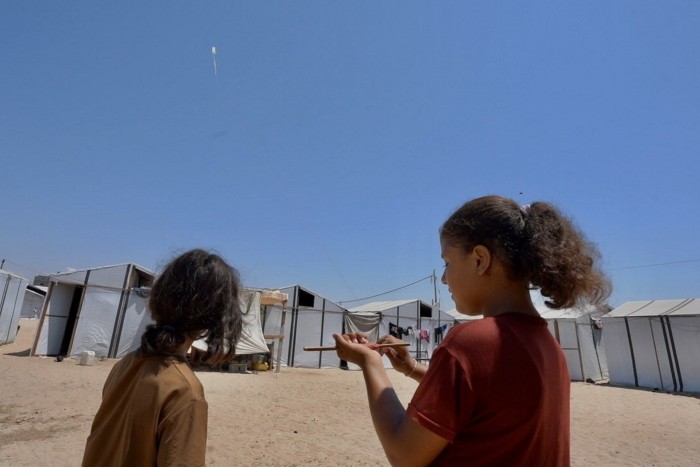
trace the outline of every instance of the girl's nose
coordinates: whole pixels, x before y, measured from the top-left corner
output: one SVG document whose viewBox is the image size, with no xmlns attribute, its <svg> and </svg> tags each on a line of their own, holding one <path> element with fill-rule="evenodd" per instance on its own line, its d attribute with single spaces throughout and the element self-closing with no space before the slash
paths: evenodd
<svg viewBox="0 0 700 467">
<path fill-rule="evenodd" d="M 442 284 L 447 285 L 446 278 L 446 272 L 445 270 L 441 276 L 441 280 Z"/>
</svg>

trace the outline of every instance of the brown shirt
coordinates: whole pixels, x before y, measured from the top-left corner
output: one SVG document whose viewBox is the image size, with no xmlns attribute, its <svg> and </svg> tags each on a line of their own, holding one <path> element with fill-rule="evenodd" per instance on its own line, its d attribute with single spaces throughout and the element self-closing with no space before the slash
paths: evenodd
<svg viewBox="0 0 700 467">
<path fill-rule="evenodd" d="M 188 364 L 182 359 L 173 355 L 143 356 L 138 351 L 129 354 L 114 366 L 104 385 L 102 403 L 96 415 L 87 441 L 82 466 L 102 466 L 205 466 L 208 407 L 201 384 Z"/>
</svg>

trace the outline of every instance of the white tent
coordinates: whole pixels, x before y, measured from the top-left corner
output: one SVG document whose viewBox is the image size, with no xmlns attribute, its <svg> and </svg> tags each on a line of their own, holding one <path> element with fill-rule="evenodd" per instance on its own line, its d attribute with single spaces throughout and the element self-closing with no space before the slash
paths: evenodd
<svg viewBox="0 0 700 467">
<path fill-rule="evenodd" d="M 0 345 L 7 344 L 14 342 L 16 337 L 18 325 L 21 314 L 25 291 L 28 280 L 4 270 L 0 270 Z"/>
<path fill-rule="evenodd" d="M 603 330 L 605 338 L 611 384 L 642 387 L 670 391 L 700 392 L 700 299 L 687 299 L 685 300 L 660 300 L 627 302 L 603 317 Z"/>
<path fill-rule="evenodd" d="M 600 308 L 589 307 L 555 310 L 537 307 L 541 316 L 547 321 L 548 327 L 559 343 L 566 357 L 570 375 L 572 381 L 600 381 L 608 379 L 608 368 L 603 337 L 601 317 L 608 311 L 607 307 Z"/>
<path fill-rule="evenodd" d="M 418 299 L 406 299 L 408 300 L 378 301 L 362 305 L 349 309 L 345 322 L 347 331 L 351 332 L 358 331 L 367 332 L 371 340 L 387 334 L 392 334 L 410 343 L 409 351 L 422 361 L 429 361 L 433 351 L 441 341 L 443 336 L 455 321 L 453 317 L 440 310 L 437 305 L 430 305 Z"/>
<path fill-rule="evenodd" d="M 37 286 L 29 284 L 26 288 L 21 313 L 21 318 L 38 319 L 40 315 L 48 288 L 47 287 Z"/>
<path fill-rule="evenodd" d="M 290 367 L 315 368 L 339 368 L 340 362 L 335 352 L 307 352 L 302 349 L 306 346 L 330 346 L 336 344 L 331 334 L 342 332 L 345 309 L 331 301 L 298 285 L 294 285 L 278 289 L 282 293 L 286 294 L 289 298 L 288 311 L 280 304 L 264 306 L 262 313 L 262 324 L 265 336 L 269 341 L 276 338 L 281 364 Z"/>
<path fill-rule="evenodd" d="M 141 288 L 150 287 L 154 273 L 133 263 L 127 263 L 51 275 L 31 355 L 52 355 L 75 356 L 84 351 L 94 351 L 97 357 L 121 357 L 139 347 L 141 335 L 151 320 L 147 307 L 146 295 Z"/>
<path fill-rule="evenodd" d="M 460 313 L 456 308 L 452 308 L 452 309 L 445 311 L 446 314 L 452 317 L 455 321 L 459 323 L 467 321 L 471 321 L 481 319 L 484 317 L 481 315 L 471 316 Z"/>
<path fill-rule="evenodd" d="M 235 352 L 236 355 L 246 355 L 262 353 L 268 353 L 269 349 L 261 327 L 260 315 L 261 305 L 266 304 L 282 304 L 287 301 L 287 296 L 276 291 L 249 289 L 242 289 L 239 295 L 240 304 L 243 315 L 242 331 L 239 340 L 236 345 Z M 203 351 L 207 351 L 207 345 L 204 339 L 193 342 L 193 347 Z"/>
</svg>

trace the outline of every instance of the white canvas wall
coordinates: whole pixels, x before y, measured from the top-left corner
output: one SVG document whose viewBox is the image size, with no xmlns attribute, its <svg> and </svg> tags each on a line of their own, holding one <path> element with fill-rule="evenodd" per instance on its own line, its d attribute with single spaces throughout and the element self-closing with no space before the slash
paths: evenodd
<svg viewBox="0 0 700 467">
<path fill-rule="evenodd" d="M 700 392 L 700 316 L 674 316 L 669 319 L 673 336 L 680 371 L 678 384 L 682 383 L 683 391 Z"/>
<path fill-rule="evenodd" d="M 24 301 L 22 305 L 21 317 L 23 318 L 38 319 L 40 316 L 44 301 L 45 295 L 26 288 L 26 291 L 24 297 Z"/>
<path fill-rule="evenodd" d="M 280 288 L 280 292 L 287 294 L 289 301 L 287 305 L 284 326 L 281 326 L 282 314 L 282 305 L 270 305 L 265 308 L 265 314 L 263 329 L 265 335 L 284 335 L 280 357 L 280 365 L 307 368 L 339 368 L 340 362 L 335 352 L 307 352 L 302 349 L 306 346 L 330 346 L 335 344 L 332 334 L 342 332 L 344 309 L 333 302 L 303 288 L 306 293 L 313 295 L 313 306 L 299 306 L 299 286 Z"/>
<path fill-rule="evenodd" d="M 14 342 L 16 337 L 17 328 L 21 314 L 22 306 L 24 299 L 24 294 L 28 280 L 1 270 L 0 271 L 0 345 Z"/>
<path fill-rule="evenodd" d="M 611 384 L 636 386 L 669 391 L 700 391 L 700 312 L 700 303 L 696 300 L 668 300 L 628 302 L 617 308 L 604 318 L 604 331 Z"/>
<path fill-rule="evenodd" d="M 124 314 L 124 318 L 115 357 L 120 358 L 133 351 L 139 348 L 141 337 L 148 324 L 153 323 L 147 304 L 147 298 L 141 297 L 131 292 L 128 297 L 128 303 Z"/>
<path fill-rule="evenodd" d="M 78 355 L 84 351 L 94 351 L 97 358 L 107 357 L 113 335 L 119 305 L 123 293 L 110 290 L 88 287 L 85 293 L 75 329 L 73 341 L 69 354 Z"/>
</svg>

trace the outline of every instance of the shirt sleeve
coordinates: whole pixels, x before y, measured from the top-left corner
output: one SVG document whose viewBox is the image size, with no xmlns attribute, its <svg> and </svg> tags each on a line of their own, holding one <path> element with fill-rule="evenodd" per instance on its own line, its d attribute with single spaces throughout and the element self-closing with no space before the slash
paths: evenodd
<svg viewBox="0 0 700 467">
<path fill-rule="evenodd" d="M 450 442 L 454 441 L 462 427 L 466 425 L 474 409 L 476 398 L 465 370 L 456 358 L 444 347 L 440 347 L 434 353 L 431 359 L 428 370 L 417 389 L 408 407 L 407 412 L 410 417 L 427 429 Z"/>
<path fill-rule="evenodd" d="M 206 449 L 207 433 L 208 405 L 205 400 L 192 400 L 183 408 L 169 416 L 162 422 L 159 435 L 157 462 L 158 467 L 193 466 L 204 466 Z"/>
</svg>

